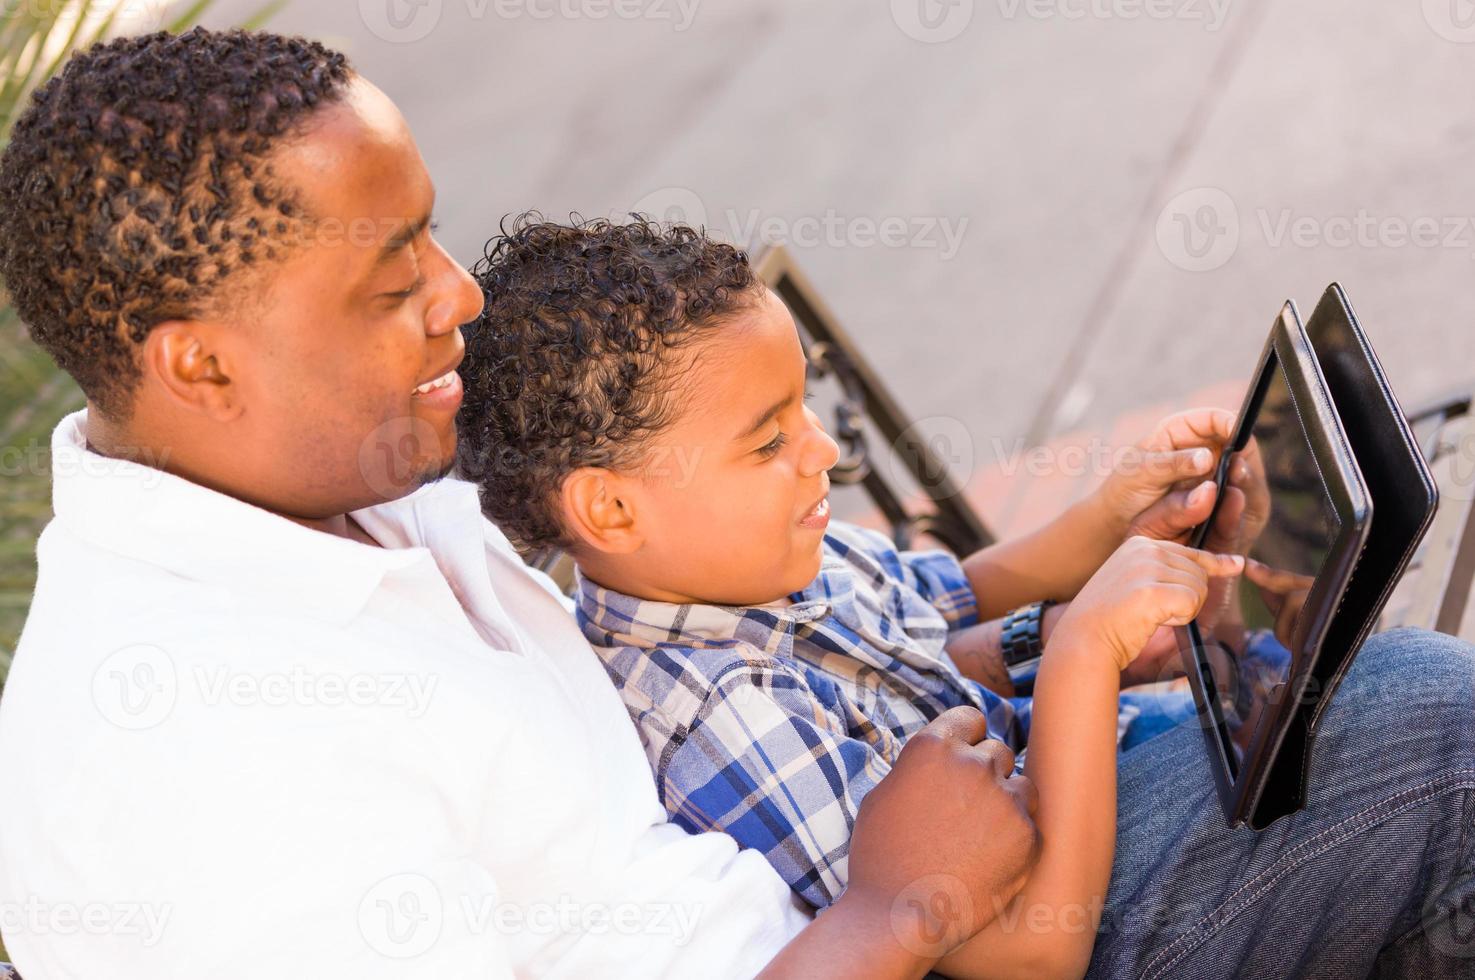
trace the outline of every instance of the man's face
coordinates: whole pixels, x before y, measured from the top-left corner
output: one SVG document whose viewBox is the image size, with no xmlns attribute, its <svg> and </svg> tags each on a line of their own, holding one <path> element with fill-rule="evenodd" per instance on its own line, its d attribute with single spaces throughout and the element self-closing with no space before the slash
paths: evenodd
<svg viewBox="0 0 1475 980">
<path fill-rule="evenodd" d="M 397 497 L 446 472 L 455 456 L 455 417 L 463 392 L 456 370 L 465 350 L 458 327 L 478 315 L 483 297 L 472 279 L 433 239 L 430 227 L 434 190 L 411 134 L 393 103 L 370 83 L 355 78 L 341 103 L 320 111 L 304 134 L 272 153 L 275 177 L 296 190 L 307 217 L 304 239 L 285 260 L 264 266 L 257 295 L 228 299 L 236 311 L 227 340 L 231 380 L 244 411 L 220 435 L 229 445 L 215 447 L 220 488 L 277 512 L 304 519 L 321 519 Z"/>
<path fill-rule="evenodd" d="M 637 563 L 636 575 L 661 598 L 733 605 L 765 604 L 808 586 L 818 573 L 828 515 L 828 470 L 837 463 L 839 448 L 805 404 L 806 361 L 791 315 L 775 294 L 765 289 L 755 304 L 678 353 L 682 361 L 672 373 L 682 381 L 670 395 L 677 407 L 673 423 L 651 438 L 644 475 L 638 481 L 636 506 L 643 547 L 619 560 Z"/>
</svg>

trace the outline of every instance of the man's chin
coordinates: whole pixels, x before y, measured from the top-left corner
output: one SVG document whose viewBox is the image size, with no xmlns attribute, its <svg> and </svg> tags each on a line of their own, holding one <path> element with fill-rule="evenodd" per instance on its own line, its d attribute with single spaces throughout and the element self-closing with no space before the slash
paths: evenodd
<svg viewBox="0 0 1475 980">
<path fill-rule="evenodd" d="M 453 474 L 456 466 L 456 460 L 453 456 L 440 462 L 429 464 L 418 472 L 408 489 L 406 493 L 410 493 Z"/>
</svg>

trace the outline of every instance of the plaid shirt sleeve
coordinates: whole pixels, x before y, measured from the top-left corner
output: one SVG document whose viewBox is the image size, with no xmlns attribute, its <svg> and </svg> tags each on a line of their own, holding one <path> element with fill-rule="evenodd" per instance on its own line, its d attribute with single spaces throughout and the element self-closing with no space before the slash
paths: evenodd
<svg viewBox="0 0 1475 980">
<path fill-rule="evenodd" d="M 747 662 L 735 664 L 718 678 L 684 740 L 666 758 L 658 779 L 667 809 L 675 821 L 692 831 L 723 830 L 744 846 L 758 850 L 801 897 L 819 909 L 838 899 L 847 879 L 849 841 L 862 798 L 889 772 L 896 745 L 886 729 L 872 729 L 877 744 L 849 735 L 839 718 L 860 715 L 837 689 L 818 690 L 810 685 L 826 685 L 825 678 Z M 839 715 L 825 706 L 834 703 Z"/>
<path fill-rule="evenodd" d="M 890 537 L 871 530 L 850 525 L 841 529 L 846 545 L 859 548 L 879 563 L 886 572 L 902 582 L 941 612 L 952 631 L 978 624 L 978 604 L 970 582 L 959 560 L 949 552 L 942 550 L 910 551 L 899 552 Z M 837 526 L 830 532 L 836 535 Z"/>
</svg>

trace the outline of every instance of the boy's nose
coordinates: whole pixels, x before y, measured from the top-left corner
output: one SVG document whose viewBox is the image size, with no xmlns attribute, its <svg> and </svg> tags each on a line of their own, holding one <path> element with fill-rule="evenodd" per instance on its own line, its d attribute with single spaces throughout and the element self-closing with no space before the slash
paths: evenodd
<svg viewBox="0 0 1475 980">
<path fill-rule="evenodd" d="M 821 427 L 816 426 L 811 430 L 812 436 L 802 461 L 803 476 L 814 476 L 829 470 L 837 464 L 840 456 L 840 449 L 835 440 Z"/>
</svg>

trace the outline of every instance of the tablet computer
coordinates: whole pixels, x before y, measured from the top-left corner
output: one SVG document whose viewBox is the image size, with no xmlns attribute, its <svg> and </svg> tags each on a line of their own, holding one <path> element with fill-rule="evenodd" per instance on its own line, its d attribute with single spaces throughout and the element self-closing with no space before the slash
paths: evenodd
<svg viewBox="0 0 1475 980">
<path fill-rule="evenodd" d="M 1435 480 L 1377 357 L 1342 288 L 1334 283 L 1326 290 L 1306 325 L 1308 339 L 1354 457 L 1358 460 L 1371 504 L 1371 521 L 1363 549 L 1314 662 L 1308 692 L 1271 765 L 1253 823 L 1266 824 L 1305 805 L 1313 739 L 1323 713 L 1356 654 L 1378 621 L 1391 593 L 1431 525 L 1439 503 Z"/>
<path fill-rule="evenodd" d="M 1373 501 L 1294 303 L 1287 302 L 1273 326 L 1217 475 L 1221 491 L 1210 519 L 1193 533 L 1194 546 L 1247 556 L 1243 575 L 1212 581 L 1209 598 L 1197 619 L 1179 630 L 1180 644 L 1228 821 L 1262 828 L 1288 810 L 1278 783 L 1287 773 L 1283 748 L 1298 756 L 1308 744 L 1314 708 L 1323 693 L 1314 686 L 1325 642 L 1335 631 L 1336 614 L 1359 562 L 1373 517 Z"/>
<path fill-rule="evenodd" d="M 1363 557 L 1349 586 L 1327 647 L 1350 652 L 1360 646 L 1377 622 L 1393 588 L 1408 565 L 1435 517 L 1439 496 L 1434 477 L 1378 359 L 1340 284 L 1330 284 L 1306 324 L 1307 335 L 1355 456 L 1359 460 L 1374 510 Z M 1334 683 L 1340 674 L 1327 676 Z"/>
</svg>

